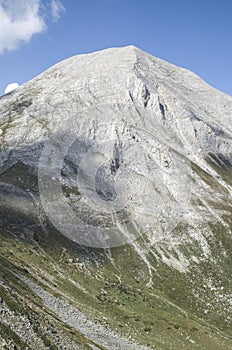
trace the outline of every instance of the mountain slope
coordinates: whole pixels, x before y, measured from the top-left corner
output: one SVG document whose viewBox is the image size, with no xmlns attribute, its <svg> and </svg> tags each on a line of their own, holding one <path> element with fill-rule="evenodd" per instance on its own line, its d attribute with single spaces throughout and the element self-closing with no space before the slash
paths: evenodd
<svg viewBox="0 0 232 350">
<path fill-rule="evenodd" d="M 2 275 L 1 279 L 2 315 L 0 333 L 6 348 L 11 348 L 14 341 L 20 349 L 36 347 L 27 340 L 32 337 L 43 348 L 62 348 L 63 344 L 72 348 L 138 349 L 142 346 L 153 349 L 230 349 L 232 344 L 231 323 L 231 221 L 232 203 L 231 196 L 232 132 L 231 125 L 232 98 L 212 88 L 193 73 L 160 60 L 131 46 L 77 56 L 59 63 L 23 86 L 0 99 L 0 169 L 1 219 L 0 223 Z M 21 330 L 22 322 L 29 324 L 24 334 Z M 17 315 L 23 315 L 25 321 L 17 320 Z M 100 323 L 103 328 L 97 332 Z"/>
</svg>

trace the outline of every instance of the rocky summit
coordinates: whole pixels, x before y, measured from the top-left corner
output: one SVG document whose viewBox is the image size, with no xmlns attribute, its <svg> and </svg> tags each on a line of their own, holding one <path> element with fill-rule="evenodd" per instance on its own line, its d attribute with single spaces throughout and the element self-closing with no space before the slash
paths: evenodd
<svg viewBox="0 0 232 350">
<path fill-rule="evenodd" d="M 32 80 L 0 98 L 0 298 L 0 349 L 86 349 L 179 350 L 183 349 L 228 350 L 232 348 L 232 303 L 231 252 L 232 234 L 232 97 L 224 94 L 211 87 L 195 74 L 154 57 L 132 46 L 75 56 L 59 63 Z"/>
</svg>

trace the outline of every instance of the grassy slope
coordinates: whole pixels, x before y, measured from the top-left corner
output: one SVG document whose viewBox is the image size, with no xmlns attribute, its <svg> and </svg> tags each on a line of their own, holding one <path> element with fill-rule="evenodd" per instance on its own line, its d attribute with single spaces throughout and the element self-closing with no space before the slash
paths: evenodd
<svg viewBox="0 0 232 350">
<path fill-rule="evenodd" d="M 130 247 L 119 248 L 113 251 L 114 264 L 107 258 L 103 251 L 90 251 L 82 249 L 65 239 L 56 232 L 46 237 L 41 234 L 37 239 L 40 243 L 15 238 L 5 234 L 1 238 L 1 279 L 5 280 L 10 286 L 10 291 L 7 295 L 2 287 L 0 291 L 3 297 L 11 308 L 18 309 L 14 303 L 15 294 L 20 298 L 23 306 L 18 312 L 28 312 L 29 309 L 40 313 L 42 309 L 41 301 L 29 290 L 25 294 L 25 287 L 11 272 L 24 274 L 37 282 L 57 296 L 65 295 L 68 300 L 96 321 L 108 324 L 114 329 L 127 336 L 131 335 L 137 342 L 163 349 L 199 349 L 230 349 L 232 342 L 230 329 L 226 325 L 223 319 L 217 316 L 219 310 L 212 311 L 210 315 L 202 315 L 202 307 L 199 296 L 194 296 L 192 291 L 197 289 L 196 283 L 202 283 L 205 277 L 200 275 L 194 278 L 194 285 L 190 283 L 191 275 L 184 275 L 162 264 L 154 275 L 152 288 L 147 287 L 148 274 L 142 262 Z M 85 340 L 75 332 L 68 334 L 76 337 L 85 344 Z M 206 299 L 210 300 L 211 295 L 205 295 Z M 60 327 L 65 327 L 61 322 Z"/>
</svg>

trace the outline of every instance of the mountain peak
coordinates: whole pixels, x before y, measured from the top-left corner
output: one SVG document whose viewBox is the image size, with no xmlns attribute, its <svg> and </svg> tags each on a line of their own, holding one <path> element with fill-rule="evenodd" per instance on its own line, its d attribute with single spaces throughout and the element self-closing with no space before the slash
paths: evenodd
<svg viewBox="0 0 232 350">
<path fill-rule="evenodd" d="M 231 172 L 232 162 L 232 98 L 212 88 L 192 72 L 175 66 L 150 55 L 132 46 L 120 48 L 114 48 L 70 58 L 57 64 L 0 100 L 1 117 L 0 122 L 0 229 L 4 277 L 0 290 L 8 301 L 0 304 L 8 328 L 17 323 L 18 327 L 35 321 L 35 327 L 24 327 L 26 333 L 18 332 L 24 344 L 31 338 L 30 328 L 37 333 L 32 348 L 36 347 L 41 337 L 59 349 L 61 345 L 55 334 L 65 334 L 62 345 L 68 340 L 81 340 L 88 349 L 91 341 L 107 349 L 145 349 L 105 329 L 105 324 L 128 337 L 129 333 L 140 345 L 149 344 L 147 348 L 200 349 L 231 349 L 231 234 L 232 192 Z M 12 298 L 15 306 L 24 303 L 27 308 L 23 321 L 11 310 Z M 57 327 L 58 319 L 61 332 L 46 331 L 51 322 L 44 321 L 44 311 Z M 88 311 L 89 321 L 79 310 Z M 80 348 L 73 342 L 67 349 Z M 29 305 L 33 305 L 35 312 L 28 311 Z M 85 336 L 75 337 L 77 330 Z M 41 316 L 37 322 L 38 307 Z M 67 324 L 75 329 L 69 332 Z"/>
</svg>

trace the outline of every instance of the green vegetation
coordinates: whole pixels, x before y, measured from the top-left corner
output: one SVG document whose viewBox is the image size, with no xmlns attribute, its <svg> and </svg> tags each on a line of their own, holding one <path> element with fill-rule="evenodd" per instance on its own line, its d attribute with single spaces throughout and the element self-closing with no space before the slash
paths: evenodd
<svg viewBox="0 0 232 350">
<path fill-rule="evenodd" d="M 42 308 L 42 302 L 23 282 L 15 276 L 20 273 L 30 278 L 57 296 L 66 298 L 91 318 L 100 323 L 109 324 L 111 328 L 127 336 L 132 336 L 138 343 L 158 347 L 162 349 L 194 349 L 201 345 L 203 349 L 231 349 L 231 329 L 218 314 L 218 307 L 211 311 L 211 315 L 204 315 L 200 297 L 203 303 L 213 297 L 210 293 L 204 296 L 194 295 L 194 290 L 200 292 L 205 275 L 199 275 L 200 269 L 195 271 L 196 275 L 190 284 L 190 280 L 194 270 L 185 275 L 161 263 L 157 272 L 153 277 L 153 287 L 147 287 L 148 273 L 143 263 L 130 246 L 115 249 L 112 253 L 114 264 L 103 251 L 81 248 L 54 231 L 47 236 L 40 234 L 39 242 L 16 239 L 7 235 L 2 235 L 1 242 L 1 257 L 2 273 L 1 278 L 5 280 L 10 287 L 11 293 L 5 294 L 4 288 L 0 288 L 0 294 L 8 306 L 17 313 L 28 314 L 37 312 L 37 318 Z M 47 345 L 51 340 L 39 330 L 36 331 Z M 209 266 L 207 277 L 211 274 L 215 277 L 214 266 Z M 79 333 L 75 330 L 68 334 L 71 338 Z M 16 299 L 22 297 L 21 303 Z M 29 309 L 27 303 L 31 304 Z M 47 309 L 48 314 L 52 313 Z"/>
</svg>

